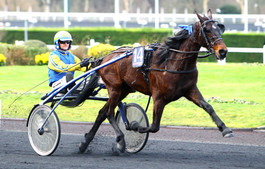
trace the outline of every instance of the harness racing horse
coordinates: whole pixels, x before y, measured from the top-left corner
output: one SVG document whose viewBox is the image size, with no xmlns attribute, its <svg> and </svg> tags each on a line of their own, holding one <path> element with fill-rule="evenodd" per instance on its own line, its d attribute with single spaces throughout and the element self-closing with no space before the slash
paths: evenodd
<svg viewBox="0 0 265 169">
<path fill-rule="evenodd" d="M 160 127 L 160 123 L 164 107 L 169 103 L 182 97 L 186 98 L 205 110 L 211 117 L 224 137 L 233 137 L 232 129 L 226 127 L 224 123 L 218 116 L 210 104 L 205 101 L 197 86 L 198 72 L 196 65 L 199 51 L 202 46 L 208 49 L 209 53 L 214 55 L 216 59 L 221 60 L 225 58 L 228 50 L 220 35 L 224 32 L 224 26 L 213 20 L 211 10 L 208 10 L 208 17 L 199 14 L 195 12 L 199 20 L 192 26 L 192 33 L 184 29 L 177 33 L 174 37 L 170 37 L 162 44 L 157 45 L 152 54 L 149 67 L 145 69 L 147 72 L 146 77 L 140 68 L 132 68 L 132 55 L 103 68 L 98 71 L 107 89 L 110 98 L 100 111 L 93 126 L 89 132 L 85 134 L 85 142 L 80 142 L 79 149 L 81 153 L 85 151 L 89 144 L 93 139 L 101 123 L 107 118 L 114 129 L 116 134 L 116 150 L 123 153 L 125 150 L 125 144 L 124 135 L 116 123 L 114 115 L 114 110 L 118 103 L 124 99 L 130 92 L 138 91 L 153 98 L 153 124 L 149 127 L 138 126 L 134 129 L 141 133 L 150 132 L 156 133 Z M 120 48 L 103 58 L 102 64 L 116 57 L 125 52 L 124 48 Z"/>
</svg>

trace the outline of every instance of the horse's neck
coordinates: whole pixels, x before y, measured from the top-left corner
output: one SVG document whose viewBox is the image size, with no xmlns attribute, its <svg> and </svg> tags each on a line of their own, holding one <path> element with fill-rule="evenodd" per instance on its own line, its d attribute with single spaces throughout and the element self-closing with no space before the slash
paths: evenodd
<svg viewBox="0 0 265 169">
<path fill-rule="evenodd" d="M 180 50 L 183 51 L 191 52 L 192 51 L 199 51 L 201 47 L 197 42 L 195 39 L 194 35 L 191 36 L 184 41 L 180 47 Z"/>
<path fill-rule="evenodd" d="M 195 52 L 198 52 L 200 50 L 201 46 L 196 43 L 192 38 L 192 37 L 187 38 L 182 44 L 179 49 L 179 51 L 188 52 L 193 52 L 195 53 L 190 53 L 172 52 L 172 53 L 170 57 L 171 61 L 171 67 L 181 70 L 189 70 L 195 68 L 196 66 L 197 59 L 198 53 Z"/>
<path fill-rule="evenodd" d="M 199 22 L 198 21 L 195 25 L 194 31 L 191 36 L 184 41 L 180 47 L 180 50 L 185 51 L 190 51 L 188 52 L 195 51 L 199 51 L 201 47 L 200 43 L 198 42 L 201 40 L 198 40 L 200 36 Z"/>
</svg>

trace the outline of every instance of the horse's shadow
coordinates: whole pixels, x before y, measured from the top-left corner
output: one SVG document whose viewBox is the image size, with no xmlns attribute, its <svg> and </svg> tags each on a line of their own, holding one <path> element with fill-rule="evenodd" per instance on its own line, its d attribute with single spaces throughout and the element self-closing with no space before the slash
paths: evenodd
<svg viewBox="0 0 265 169">
<path fill-rule="evenodd" d="M 114 136 L 103 136 L 97 135 L 91 143 L 86 151 L 82 154 L 78 152 L 78 146 L 76 145 L 81 137 L 71 138 L 68 135 L 61 139 L 65 141 L 59 145 L 58 150 L 51 156 L 70 157 L 78 157 L 80 162 L 84 160 L 87 161 L 95 160 L 99 162 L 98 166 L 112 165 L 109 168 L 115 167 L 120 168 L 127 165 L 127 168 L 141 168 L 149 166 L 149 168 L 172 168 L 175 166 L 193 168 L 197 166 L 200 168 L 207 168 L 212 167 L 217 168 L 246 167 L 250 165 L 249 161 L 254 160 L 253 153 L 247 153 L 253 150 L 253 147 L 247 146 L 238 147 L 238 145 L 232 145 L 214 144 L 202 143 L 188 142 L 176 141 L 154 140 L 149 140 L 144 149 L 140 152 L 135 154 L 127 153 L 121 153 L 118 155 L 112 152 L 112 144 L 115 144 Z M 253 164 L 253 167 L 262 165 L 262 158 L 257 157 L 254 158 L 261 163 L 259 164 Z"/>
</svg>

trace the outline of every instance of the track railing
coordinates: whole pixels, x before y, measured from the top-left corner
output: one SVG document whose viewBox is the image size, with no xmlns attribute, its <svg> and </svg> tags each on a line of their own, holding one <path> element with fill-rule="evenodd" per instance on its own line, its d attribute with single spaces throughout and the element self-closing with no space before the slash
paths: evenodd
<svg viewBox="0 0 265 169">
<path fill-rule="evenodd" d="M 232 47 L 228 47 L 228 52 L 231 53 L 263 53 L 263 64 L 265 64 L 265 46 L 264 44 L 263 48 L 246 48 Z M 226 61 L 224 60 L 225 61 L 220 61 L 219 64 L 225 64 Z"/>
</svg>

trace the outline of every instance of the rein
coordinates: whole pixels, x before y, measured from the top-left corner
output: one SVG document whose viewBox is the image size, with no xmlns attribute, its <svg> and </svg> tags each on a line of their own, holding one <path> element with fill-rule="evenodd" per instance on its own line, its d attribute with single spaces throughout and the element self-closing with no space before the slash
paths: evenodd
<svg viewBox="0 0 265 169">
<path fill-rule="evenodd" d="M 205 58 L 213 54 L 215 54 L 209 51 L 210 50 L 206 51 L 184 51 L 178 50 L 171 48 L 169 50 L 179 53 L 189 54 L 204 53 L 209 53 L 205 55 L 200 55 L 196 57 L 200 58 Z M 185 57 L 187 58 L 182 58 L 184 59 L 189 58 L 189 57 Z M 193 56 L 189 56 L 191 57 Z"/>
<path fill-rule="evenodd" d="M 167 58 L 166 60 L 165 67 L 164 69 L 148 68 L 146 68 L 146 70 L 150 70 L 162 72 L 167 72 L 177 74 L 182 74 L 191 73 L 197 70 L 197 67 L 193 68 L 195 69 L 187 70 L 178 71 L 176 70 L 171 70 L 167 68 L 167 62 L 169 59 Z M 197 56 L 199 58 L 205 58 L 213 54 L 215 54 L 209 51 L 184 51 L 178 50 L 171 48 L 168 50 L 173 51 L 177 53 L 192 54 L 203 53 L 207 53 L 209 54 Z M 193 57 L 192 55 L 187 57 L 186 57 L 182 59 L 176 59 L 178 60 L 182 60 L 187 59 Z"/>
</svg>

